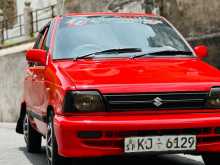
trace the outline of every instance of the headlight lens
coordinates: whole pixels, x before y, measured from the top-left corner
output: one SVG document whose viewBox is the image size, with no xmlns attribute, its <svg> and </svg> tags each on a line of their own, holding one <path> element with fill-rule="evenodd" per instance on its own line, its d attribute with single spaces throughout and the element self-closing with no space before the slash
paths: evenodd
<svg viewBox="0 0 220 165">
<path fill-rule="evenodd" d="M 209 97 L 207 103 L 209 107 L 215 107 L 220 108 L 220 87 L 215 87 L 213 88 L 212 88 L 209 94 Z"/>
<path fill-rule="evenodd" d="M 97 112 L 104 111 L 105 108 L 102 97 L 101 96 L 98 91 L 70 91 L 68 92 L 67 92 L 64 103 L 64 112 L 72 112 L 76 111 L 83 112 Z"/>
</svg>

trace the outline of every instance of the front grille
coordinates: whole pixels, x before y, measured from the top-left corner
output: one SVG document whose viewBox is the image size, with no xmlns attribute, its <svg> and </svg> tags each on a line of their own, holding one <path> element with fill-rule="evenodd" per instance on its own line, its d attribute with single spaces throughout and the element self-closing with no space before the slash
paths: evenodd
<svg viewBox="0 0 220 165">
<path fill-rule="evenodd" d="M 208 92 L 203 92 L 197 93 L 199 92 L 195 92 L 193 93 L 160 93 L 140 94 L 110 94 L 104 95 L 104 97 L 107 103 L 109 110 L 114 110 L 112 111 L 121 110 L 131 110 L 138 109 L 136 110 L 145 109 L 200 109 L 205 108 L 206 101 L 208 96 Z"/>
</svg>

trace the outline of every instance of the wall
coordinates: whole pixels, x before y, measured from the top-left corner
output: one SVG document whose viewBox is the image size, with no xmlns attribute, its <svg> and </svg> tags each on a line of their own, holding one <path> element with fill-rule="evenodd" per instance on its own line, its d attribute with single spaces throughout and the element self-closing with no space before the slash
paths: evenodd
<svg viewBox="0 0 220 165">
<path fill-rule="evenodd" d="M 220 34 L 218 33 L 219 34 L 208 35 L 205 37 L 191 38 L 190 37 L 189 42 L 192 46 L 193 47 L 197 45 L 199 45 L 203 44 L 208 46 L 209 54 L 209 55 L 205 60 L 210 64 L 220 69 L 220 60 L 219 56 L 220 56 L 219 52 L 220 44 Z"/>
<path fill-rule="evenodd" d="M 165 16 L 167 18 L 180 30 L 183 35 L 187 37 L 190 36 L 199 36 L 220 31 L 219 26 L 220 28 L 220 9 L 219 11 L 220 5 L 220 1 L 218 0 L 159 0 L 157 1 L 161 1 L 162 6 L 161 7 L 161 15 Z"/>
<path fill-rule="evenodd" d="M 83 12 L 81 11 L 85 12 L 98 11 L 96 12 L 106 11 L 106 5 L 111 1 L 109 0 L 97 0 L 99 1 L 95 0 L 66 0 L 65 7 L 65 12 Z"/>
<path fill-rule="evenodd" d="M 144 10 L 142 8 L 143 0 L 103 0 L 66 0 L 65 7 L 65 12 L 95 12 L 93 11 L 100 12 L 112 11 L 117 12 L 117 11 L 124 12 L 144 12 Z"/>
<path fill-rule="evenodd" d="M 26 49 L 30 48 L 33 44 L 31 43 L 29 44 L 25 44 L 18 46 L 1 50 L 0 51 L 0 122 L 12 122 L 16 121 L 19 114 L 20 103 L 22 96 L 22 90 L 24 74 L 24 70 L 26 65 L 24 53 Z"/>
</svg>

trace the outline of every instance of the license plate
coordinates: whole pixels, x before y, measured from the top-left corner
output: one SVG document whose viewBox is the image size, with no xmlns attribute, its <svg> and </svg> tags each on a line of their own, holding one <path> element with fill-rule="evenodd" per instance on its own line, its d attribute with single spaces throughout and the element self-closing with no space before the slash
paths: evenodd
<svg viewBox="0 0 220 165">
<path fill-rule="evenodd" d="M 125 138 L 124 145 L 125 154 L 126 153 L 131 153 L 150 152 L 157 152 L 184 151 L 192 151 L 196 150 L 196 142 L 197 144 L 196 136 L 194 135 L 185 135 L 181 136 L 161 136 L 141 137 L 133 137 Z"/>
</svg>

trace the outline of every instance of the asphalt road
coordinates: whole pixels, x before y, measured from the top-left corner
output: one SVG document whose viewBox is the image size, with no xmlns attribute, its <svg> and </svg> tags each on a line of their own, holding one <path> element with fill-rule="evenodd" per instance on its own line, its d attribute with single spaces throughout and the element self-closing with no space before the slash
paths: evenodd
<svg viewBox="0 0 220 165">
<path fill-rule="evenodd" d="M 6 124 L 0 123 L 0 165 L 47 165 L 47 162 L 46 158 L 45 149 L 42 150 L 42 153 L 38 154 L 31 154 L 26 152 L 24 140 L 22 135 L 16 134 L 14 130 L 15 124 Z M 108 165 L 117 164 L 117 165 L 121 164 L 128 165 L 142 164 L 155 165 L 203 165 L 203 162 L 200 156 L 180 155 L 163 155 L 159 156 L 155 156 L 123 157 L 113 157 L 79 160 L 73 162 L 72 164 L 83 165 L 104 165 L 102 164 Z"/>
</svg>

